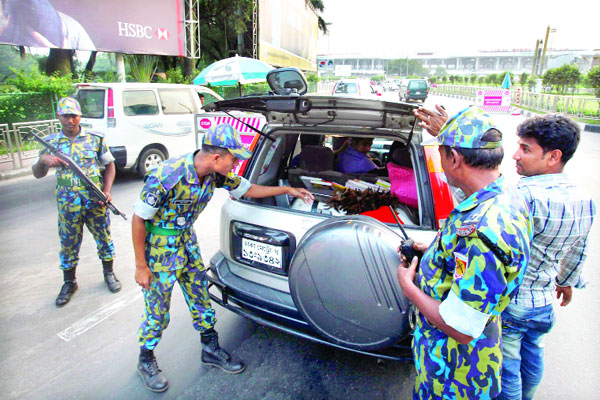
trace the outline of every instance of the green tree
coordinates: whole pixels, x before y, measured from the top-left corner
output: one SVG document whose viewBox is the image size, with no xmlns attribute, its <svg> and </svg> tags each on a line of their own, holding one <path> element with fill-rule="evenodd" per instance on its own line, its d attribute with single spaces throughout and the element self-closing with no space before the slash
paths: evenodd
<svg viewBox="0 0 600 400">
<path fill-rule="evenodd" d="M 529 75 L 525 72 L 520 75 L 519 82 L 521 85 L 525 85 L 527 83 Z"/>
<path fill-rule="evenodd" d="M 600 66 L 594 68 L 589 71 L 586 77 L 586 80 L 589 86 L 594 89 L 595 96 L 596 98 L 600 98 Z"/>
<path fill-rule="evenodd" d="M 543 84 L 547 85 L 549 84 L 557 87 L 560 89 L 560 93 L 565 94 L 570 87 L 574 93 L 576 85 L 581 81 L 581 73 L 576 66 L 566 64 L 560 67 L 548 70 L 543 77 Z"/>
<path fill-rule="evenodd" d="M 476 74 L 472 74 L 470 78 L 470 82 L 471 84 L 475 84 L 475 83 L 477 80 L 477 76 Z"/>
<path fill-rule="evenodd" d="M 438 66 L 433 74 L 438 77 L 446 76 L 448 75 L 447 71 L 444 67 Z"/>
<path fill-rule="evenodd" d="M 16 46 L 4 45 L 0 45 L 0 68 L 0 83 L 5 83 L 8 78 L 15 76 L 11 68 L 23 71 L 28 71 L 32 69 L 37 69 L 37 58 L 29 54 L 25 54 L 25 57 L 21 57 L 18 49 Z"/>
</svg>

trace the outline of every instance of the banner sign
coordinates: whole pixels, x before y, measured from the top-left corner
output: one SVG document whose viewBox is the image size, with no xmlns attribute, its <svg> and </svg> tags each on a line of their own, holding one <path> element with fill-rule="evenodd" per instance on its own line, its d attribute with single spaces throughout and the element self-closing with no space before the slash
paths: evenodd
<svg viewBox="0 0 600 400">
<path fill-rule="evenodd" d="M 475 105 L 487 112 L 509 112 L 511 104 L 511 94 L 510 90 L 502 89 L 496 90 L 478 90 L 476 93 L 476 98 Z"/>
<path fill-rule="evenodd" d="M 321 59 L 319 60 L 318 61 L 318 67 L 319 71 L 334 71 L 334 61 L 330 59 Z"/>
<path fill-rule="evenodd" d="M 305 0 L 259 0 L 259 59 L 274 66 L 285 67 L 296 67 L 303 70 L 312 71 L 317 71 L 317 62 L 316 58 L 318 31 L 318 21 L 315 13 Z"/>
<path fill-rule="evenodd" d="M 36 47 L 45 47 L 81 50 L 92 50 L 138 54 L 146 54 L 184 56 L 185 46 L 184 12 L 182 0 L 76 0 L 2 0 L 4 14 L 0 16 L 0 43 Z"/>
</svg>

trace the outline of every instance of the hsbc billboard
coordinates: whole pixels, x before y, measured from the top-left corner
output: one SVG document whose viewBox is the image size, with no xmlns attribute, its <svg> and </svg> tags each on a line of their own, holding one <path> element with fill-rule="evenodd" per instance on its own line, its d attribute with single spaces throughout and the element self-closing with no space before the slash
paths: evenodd
<svg viewBox="0 0 600 400">
<path fill-rule="evenodd" d="M 79 50 L 92 50 L 128 53 L 185 56 L 185 37 L 183 0 L 36 0 L 3 0 L 4 6 L 4 24 L 0 23 L 0 43 L 37 47 L 54 47 Z"/>
</svg>

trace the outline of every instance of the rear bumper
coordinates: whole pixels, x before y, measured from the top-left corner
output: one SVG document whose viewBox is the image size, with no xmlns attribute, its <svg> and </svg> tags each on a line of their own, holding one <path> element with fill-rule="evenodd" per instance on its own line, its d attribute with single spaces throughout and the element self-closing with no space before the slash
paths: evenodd
<svg viewBox="0 0 600 400">
<path fill-rule="evenodd" d="M 224 257 L 223 253 L 219 252 L 210 259 L 209 272 L 207 276 L 210 286 L 216 289 L 209 292 L 211 299 L 223 307 L 255 322 L 311 341 L 362 354 L 385 359 L 407 362 L 413 361 L 410 345 L 410 337 L 395 345 L 388 348 L 373 352 L 365 351 L 339 345 L 328 341 L 315 333 L 299 313 L 295 306 L 291 295 L 244 279 L 232 273 L 230 266 L 231 261 Z"/>
</svg>

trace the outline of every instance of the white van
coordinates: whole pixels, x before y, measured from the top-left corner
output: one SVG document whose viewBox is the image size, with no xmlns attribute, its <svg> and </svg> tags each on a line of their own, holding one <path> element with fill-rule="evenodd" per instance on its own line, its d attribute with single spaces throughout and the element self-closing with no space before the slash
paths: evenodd
<svg viewBox="0 0 600 400">
<path fill-rule="evenodd" d="M 203 112 L 199 94 L 203 93 L 206 104 L 223 98 L 206 87 L 178 84 L 142 83 L 82 83 L 77 85 L 74 97 L 79 100 L 82 110 L 81 126 L 104 133 L 107 144 L 115 158 L 115 163 L 118 168 L 135 170 L 142 176 L 153 166 L 168 158 L 178 156 L 197 149 L 196 136 L 194 129 L 194 115 Z"/>
</svg>

